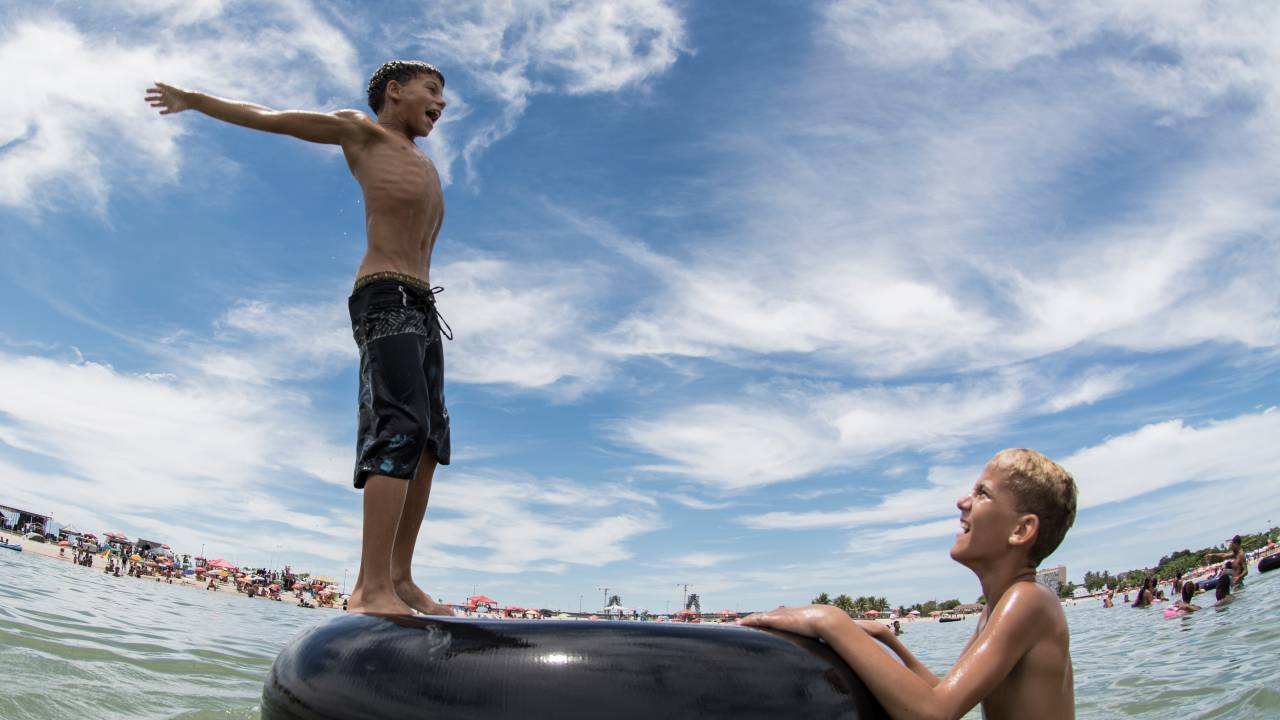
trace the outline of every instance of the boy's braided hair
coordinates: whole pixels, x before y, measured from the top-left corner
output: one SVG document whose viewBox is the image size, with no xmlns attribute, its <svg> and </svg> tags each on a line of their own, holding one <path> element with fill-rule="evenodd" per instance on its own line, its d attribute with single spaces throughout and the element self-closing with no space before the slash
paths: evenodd
<svg viewBox="0 0 1280 720">
<path fill-rule="evenodd" d="M 369 81 L 367 89 L 368 102 L 375 114 L 380 112 L 385 102 L 385 90 L 388 83 L 393 80 L 403 83 L 412 78 L 422 74 L 430 74 L 438 77 L 443 87 L 445 79 L 440 70 L 433 65 L 422 61 L 404 60 L 394 60 L 385 63 L 376 70 Z"/>
</svg>

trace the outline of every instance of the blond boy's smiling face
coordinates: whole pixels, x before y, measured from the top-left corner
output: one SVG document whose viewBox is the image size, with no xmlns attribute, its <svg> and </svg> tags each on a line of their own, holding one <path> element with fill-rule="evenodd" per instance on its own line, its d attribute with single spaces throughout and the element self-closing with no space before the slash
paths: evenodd
<svg viewBox="0 0 1280 720">
<path fill-rule="evenodd" d="M 951 558 L 969 567 L 985 559 L 998 557 L 1007 553 L 1010 545 L 1015 540 L 1021 519 L 1027 515 L 1018 511 L 1016 499 L 1005 481 L 1006 471 L 992 464 L 988 464 L 968 495 L 963 496 L 955 503 L 961 512 L 960 528 L 950 552 Z"/>
</svg>

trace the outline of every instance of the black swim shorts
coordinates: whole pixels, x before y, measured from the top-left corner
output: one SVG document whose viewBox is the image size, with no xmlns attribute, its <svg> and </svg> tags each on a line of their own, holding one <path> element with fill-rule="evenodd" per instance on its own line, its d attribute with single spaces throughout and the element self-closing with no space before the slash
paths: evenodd
<svg viewBox="0 0 1280 720">
<path fill-rule="evenodd" d="M 450 453 L 449 419 L 443 390 L 443 361 L 442 336 L 451 337 L 445 324 L 443 333 L 434 295 L 440 291 L 411 276 L 394 273 L 377 273 L 359 278 L 348 302 L 353 334 L 360 351 L 360 361 L 357 457 L 354 474 L 354 487 L 363 488 L 370 473 L 409 480 L 413 478 L 424 449 L 429 449 L 439 464 L 449 465 Z"/>
</svg>

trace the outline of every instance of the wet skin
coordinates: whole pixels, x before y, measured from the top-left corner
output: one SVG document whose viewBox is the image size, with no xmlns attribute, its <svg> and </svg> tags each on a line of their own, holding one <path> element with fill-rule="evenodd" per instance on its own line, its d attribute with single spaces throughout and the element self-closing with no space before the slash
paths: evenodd
<svg viewBox="0 0 1280 720">
<path fill-rule="evenodd" d="M 881 623 L 858 623 L 835 607 L 823 605 L 781 609 L 746 617 L 741 624 L 775 628 L 825 640 L 858 674 L 893 718 L 959 718 L 980 702 L 986 719 L 1033 717 L 1049 719 L 1074 718 L 1074 690 L 1066 620 L 1054 592 L 1035 581 L 1035 569 L 1027 558 L 1040 522 L 1036 516 L 1018 512 L 1014 498 L 1004 483 L 1004 470 L 989 464 L 969 494 L 959 499 L 961 529 L 950 552 L 952 558 L 976 572 L 988 601 L 972 636 L 954 666 L 941 678 L 934 675 Z M 884 643 L 902 659 L 902 665 L 879 650 L 874 641 Z"/>
<path fill-rule="evenodd" d="M 444 203 L 439 178 L 432 161 L 415 145 L 416 138 L 429 136 L 445 107 L 442 79 L 423 72 L 402 82 L 390 81 L 385 90 L 385 102 L 375 122 L 358 109 L 329 112 L 279 111 L 249 103 L 227 100 L 157 82 L 147 92 L 146 101 L 165 115 L 192 109 L 219 120 L 260 131 L 283 134 L 316 143 L 340 145 L 350 170 L 362 188 L 366 217 L 367 249 L 356 274 L 357 278 L 374 272 L 395 271 L 429 282 L 431 255 L 444 217 Z M 412 581 L 410 563 L 429 494 L 436 458 L 425 455 L 411 481 L 370 474 L 364 492 L 364 527 L 361 568 L 349 604 L 349 611 L 384 614 L 453 614 Z"/>
</svg>

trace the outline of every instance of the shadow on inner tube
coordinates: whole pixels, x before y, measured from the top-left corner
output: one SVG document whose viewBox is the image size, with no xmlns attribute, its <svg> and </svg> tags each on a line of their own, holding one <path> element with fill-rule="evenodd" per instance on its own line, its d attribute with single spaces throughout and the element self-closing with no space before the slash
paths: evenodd
<svg viewBox="0 0 1280 720">
<path fill-rule="evenodd" d="M 648 622 L 491 620 L 441 617 L 397 617 L 348 614 L 309 630 L 295 638 L 278 656 L 264 685 L 261 717 L 267 720 L 446 718 L 468 719 L 597 718 L 621 719 L 714 718 L 748 719 L 811 718 L 855 720 L 888 718 L 874 697 L 847 665 L 826 644 L 787 633 L 728 625 L 665 624 Z"/>
</svg>

